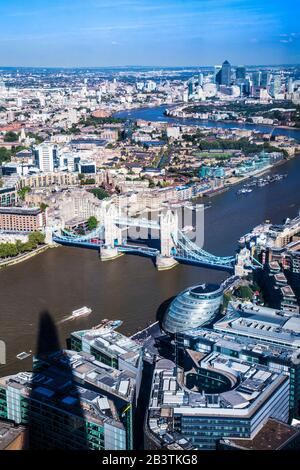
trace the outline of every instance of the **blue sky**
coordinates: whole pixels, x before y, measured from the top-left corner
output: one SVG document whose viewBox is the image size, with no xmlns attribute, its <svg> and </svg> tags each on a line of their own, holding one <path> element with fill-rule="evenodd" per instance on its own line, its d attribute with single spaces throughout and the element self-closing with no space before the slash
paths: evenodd
<svg viewBox="0 0 300 470">
<path fill-rule="evenodd" d="M 196 65 L 209 65 L 222 62 L 226 58 L 234 64 L 261 64 L 300 63 L 300 0 L 294 0 L 104 0 L 0 0 L 0 66 L 99 66 L 122 65 L 158 65 L 173 66 Z"/>
</svg>

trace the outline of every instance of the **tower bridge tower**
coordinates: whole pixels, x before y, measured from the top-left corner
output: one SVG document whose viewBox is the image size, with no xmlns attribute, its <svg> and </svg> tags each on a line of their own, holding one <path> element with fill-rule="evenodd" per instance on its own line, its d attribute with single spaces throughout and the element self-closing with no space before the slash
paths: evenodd
<svg viewBox="0 0 300 470">
<path fill-rule="evenodd" d="M 177 212 L 172 212 L 170 209 L 160 215 L 160 231 L 161 255 L 167 257 L 172 255 L 172 250 L 176 248 L 177 235 L 178 229 L 178 216 Z"/>
<path fill-rule="evenodd" d="M 116 225 L 116 221 L 119 214 L 117 209 L 114 204 L 109 204 L 103 211 L 103 221 L 105 232 L 105 244 L 100 250 L 100 257 L 102 261 L 114 259 L 122 255 L 118 250 L 116 246 L 122 243 L 122 230 Z"/>
<path fill-rule="evenodd" d="M 178 215 L 176 211 L 174 212 L 169 209 L 160 215 L 160 255 L 157 256 L 156 261 L 157 269 L 162 270 L 169 269 L 173 267 L 178 263 L 173 257 L 176 246 L 178 234 Z"/>
</svg>

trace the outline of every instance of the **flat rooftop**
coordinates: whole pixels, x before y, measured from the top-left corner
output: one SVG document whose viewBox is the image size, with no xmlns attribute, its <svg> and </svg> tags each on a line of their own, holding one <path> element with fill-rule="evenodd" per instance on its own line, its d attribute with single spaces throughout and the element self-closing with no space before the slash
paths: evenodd
<svg viewBox="0 0 300 470">
<path fill-rule="evenodd" d="M 7 449 L 9 445 L 13 443 L 24 431 L 25 433 L 25 427 L 21 426 L 16 426 L 12 423 L 7 422 L 0 420 L 0 451 L 3 450 Z"/>
<path fill-rule="evenodd" d="M 81 138 L 77 139 L 74 139 L 70 141 L 70 145 L 83 145 L 87 144 L 89 145 L 104 146 L 107 142 L 107 141 L 103 139 L 91 138 Z"/>
<path fill-rule="evenodd" d="M 41 211 L 40 208 L 35 208 L 17 207 L 0 207 L 0 214 L 16 215 L 35 216 L 42 212 Z"/>
<path fill-rule="evenodd" d="M 232 389 L 221 393 L 200 393 L 187 389 L 178 378 L 184 374 L 182 370 L 176 375 L 175 364 L 168 360 L 168 369 L 164 368 L 165 360 L 157 362 L 154 373 L 152 392 L 149 408 L 150 412 L 149 416 L 152 417 L 151 410 L 162 419 L 165 409 L 170 409 L 171 416 L 176 413 L 185 415 L 202 416 L 218 416 L 240 418 L 250 418 L 264 402 L 269 395 L 289 377 L 281 373 L 270 372 L 268 368 L 258 364 L 254 364 L 214 352 L 209 354 L 199 361 L 199 368 L 216 372 L 225 376 L 229 375 L 234 378 Z"/>
<path fill-rule="evenodd" d="M 79 338 L 87 343 L 96 350 L 102 351 L 106 354 L 109 354 L 114 357 L 118 357 L 131 364 L 137 367 L 142 351 L 142 345 L 126 336 L 116 331 L 112 328 L 99 328 L 101 329 L 87 330 L 83 330 L 72 333 L 72 336 Z"/>
<path fill-rule="evenodd" d="M 241 304 L 237 302 L 231 302 L 228 307 L 227 315 L 214 324 L 214 330 L 247 336 L 254 338 L 263 339 L 288 346 L 293 347 L 300 347 L 300 316 L 287 310 L 279 310 L 258 306 L 251 304 Z"/>
<path fill-rule="evenodd" d="M 249 338 L 246 336 L 242 336 L 235 332 L 234 334 L 221 331 L 212 330 L 204 328 L 198 328 L 198 329 L 185 332 L 184 335 L 187 337 L 193 338 L 193 340 L 199 340 L 202 344 L 215 345 L 221 348 L 226 348 L 235 351 L 239 353 L 243 351 L 256 354 L 265 357 L 269 359 L 274 358 L 274 360 L 279 359 L 286 362 L 291 361 L 295 352 L 295 348 L 272 343 L 263 339 L 255 338 Z"/>
<path fill-rule="evenodd" d="M 232 438 L 227 440 L 229 444 L 233 444 L 233 446 L 243 449 L 250 450 L 279 450 L 283 447 L 292 439 L 296 437 L 300 436 L 300 431 L 297 429 L 287 424 L 272 418 L 269 418 L 268 420 L 258 433 L 251 439 L 236 439 Z"/>
<path fill-rule="evenodd" d="M 33 396 L 40 400 L 46 401 L 50 405 L 66 411 L 70 411 L 75 414 L 83 413 L 91 420 L 101 424 L 105 421 L 113 420 L 115 425 L 119 420 L 116 404 L 119 398 L 128 403 L 133 402 L 135 386 L 135 376 L 128 371 L 121 371 L 110 368 L 99 362 L 92 356 L 86 353 L 79 353 L 72 351 L 62 350 L 44 358 L 45 366 L 42 371 L 33 373 L 23 372 L 0 379 L 0 384 L 5 387 L 9 386 L 18 389 L 25 397 Z"/>
<path fill-rule="evenodd" d="M 4 187 L 0 188 L 0 194 L 3 194 L 16 191 L 15 187 L 5 187 L 3 188 Z"/>
</svg>

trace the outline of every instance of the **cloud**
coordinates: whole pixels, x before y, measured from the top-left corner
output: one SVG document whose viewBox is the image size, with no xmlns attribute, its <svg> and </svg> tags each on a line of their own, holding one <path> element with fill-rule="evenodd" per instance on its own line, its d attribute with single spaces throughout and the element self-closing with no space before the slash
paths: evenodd
<svg viewBox="0 0 300 470">
<path fill-rule="evenodd" d="M 299 36 L 300 38 L 300 33 L 291 32 L 291 33 L 280 34 L 279 37 L 280 39 L 278 40 L 282 43 L 291 43 L 295 41 Z"/>
</svg>

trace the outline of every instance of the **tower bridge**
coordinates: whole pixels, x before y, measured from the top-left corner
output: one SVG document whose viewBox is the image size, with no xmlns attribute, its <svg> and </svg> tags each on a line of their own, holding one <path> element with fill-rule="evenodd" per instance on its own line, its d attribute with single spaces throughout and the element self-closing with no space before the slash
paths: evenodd
<svg viewBox="0 0 300 470">
<path fill-rule="evenodd" d="M 59 244 L 99 249 L 101 261 L 112 260 L 126 253 L 138 254 L 155 258 L 157 269 L 162 270 L 171 268 L 180 262 L 193 264 L 231 271 L 234 271 L 235 261 L 235 256 L 223 257 L 214 255 L 204 250 L 188 238 L 188 231 L 193 227 L 188 227 L 181 229 L 179 227 L 177 211 L 169 209 L 162 211 L 157 222 L 146 218 L 132 217 L 127 217 L 120 213 L 114 204 L 110 204 L 104 207 L 102 219 L 98 227 L 90 233 L 83 235 L 78 235 L 72 234 L 63 229 L 54 231 L 52 237 L 53 241 Z M 133 227 L 140 229 L 147 229 L 147 234 L 152 231 L 156 231 L 159 235 L 160 245 L 160 249 L 152 248 L 145 245 L 128 243 L 127 238 L 127 230 Z M 137 232 L 134 238 L 139 239 L 139 233 Z M 144 241 L 149 237 L 142 237 Z"/>
</svg>

